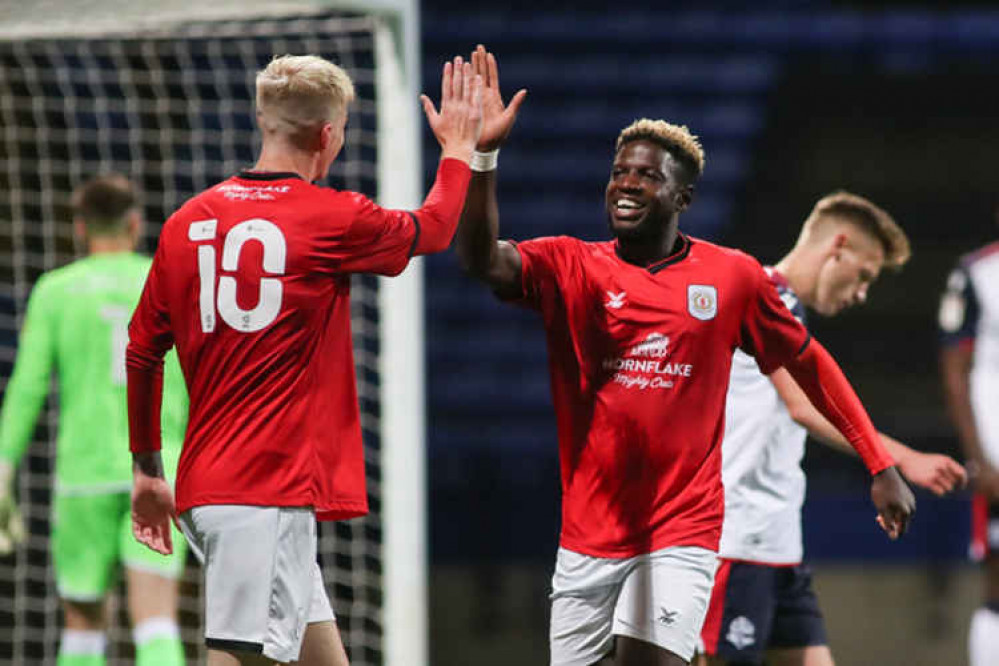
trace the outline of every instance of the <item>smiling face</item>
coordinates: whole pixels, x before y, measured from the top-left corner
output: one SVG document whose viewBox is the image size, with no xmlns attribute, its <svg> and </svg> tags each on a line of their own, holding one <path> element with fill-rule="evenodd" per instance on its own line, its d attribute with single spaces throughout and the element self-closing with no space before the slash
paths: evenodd
<svg viewBox="0 0 999 666">
<path fill-rule="evenodd" d="M 675 223 L 676 215 L 687 207 L 691 199 L 692 186 L 679 180 L 684 170 L 668 151 L 654 142 L 643 140 L 636 140 L 623 144 L 615 156 L 605 195 L 606 206 L 609 216 L 609 226 L 614 236 L 621 240 L 634 241 L 654 241 L 663 237 L 670 225 Z"/>
<path fill-rule="evenodd" d="M 842 224 L 835 235 L 830 240 L 832 246 L 827 258 L 817 268 L 814 301 L 811 306 L 822 315 L 833 316 L 847 308 L 865 302 L 870 288 L 879 275 L 885 263 L 885 250 L 880 241 L 850 224 Z"/>
</svg>

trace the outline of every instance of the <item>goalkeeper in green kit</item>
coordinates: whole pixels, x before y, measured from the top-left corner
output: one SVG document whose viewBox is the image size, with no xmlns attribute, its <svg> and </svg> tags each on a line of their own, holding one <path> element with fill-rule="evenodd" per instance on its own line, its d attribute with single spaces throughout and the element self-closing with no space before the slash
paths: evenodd
<svg viewBox="0 0 999 666">
<path fill-rule="evenodd" d="M 178 579 L 185 565 L 185 539 L 175 532 L 173 556 L 161 556 L 135 541 L 131 532 L 130 495 L 132 476 L 128 442 L 125 352 L 128 340 L 127 327 L 148 273 L 151 260 L 134 252 L 143 222 L 136 195 L 128 180 L 118 174 L 94 178 L 74 192 L 74 232 L 86 245 L 88 257 L 42 275 L 30 296 L 13 373 L 5 392 L 0 419 L 0 552 L 10 550 L 25 533 L 13 501 L 13 473 L 33 435 L 36 420 L 48 393 L 51 371 L 57 373 L 60 411 L 54 486 L 51 547 L 57 584 L 65 619 L 57 666 L 104 666 L 108 615 L 105 600 L 115 581 L 119 563 L 124 565 L 138 666 L 178 666 L 185 662 L 176 619 Z M 187 418 L 187 399 L 179 366 L 175 356 L 165 363 L 162 415 L 163 461 L 167 477 L 173 479 Z"/>
</svg>

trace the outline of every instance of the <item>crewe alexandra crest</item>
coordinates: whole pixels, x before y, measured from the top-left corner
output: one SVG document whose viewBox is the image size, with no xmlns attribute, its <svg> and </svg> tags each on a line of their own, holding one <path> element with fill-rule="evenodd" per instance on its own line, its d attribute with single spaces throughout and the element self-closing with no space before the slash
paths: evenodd
<svg viewBox="0 0 999 666">
<path fill-rule="evenodd" d="M 688 285 L 687 293 L 688 295 L 688 312 L 695 318 L 699 320 L 705 321 L 713 319 L 717 313 L 718 301 L 716 287 L 708 285 Z"/>
</svg>

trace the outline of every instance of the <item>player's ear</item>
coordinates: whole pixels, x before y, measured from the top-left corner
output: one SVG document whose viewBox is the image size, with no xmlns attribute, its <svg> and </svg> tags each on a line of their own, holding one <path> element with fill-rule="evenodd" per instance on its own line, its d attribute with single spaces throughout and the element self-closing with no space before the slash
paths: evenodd
<svg viewBox="0 0 999 666">
<path fill-rule="evenodd" d="M 136 208 L 129 213 L 127 220 L 127 231 L 132 243 L 132 248 L 137 247 L 143 230 L 143 220 L 141 212 Z"/>
<path fill-rule="evenodd" d="M 324 123 L 320 129 L 318 140 L 318 149 L 321 151 L 326 151 L 332 143 L 334 139 L 334 129 L 331 123 Z"/>
<path fill-rule="evenodd" d="M 73 233 L 75 238 L 81 243 L 85 243 L 87 239 L 87 233 L 86 224 L 82 218 L 74 217 L 73 220 Z"/>
<path fill-rule="evenodd" d="M 677 193 L 675 199 L 675 204 L 678 210 L 685 210 L 692 203 L 694 196 L 694 184 L 688 184 L 681 187 Z"/>
<path fill-rule="evenodd" d="M 833 236 L 831 246 L 833 253 L 838 259 L 841 252 L 848 246 L 848 239 L 846 233 L 840 232 Z"/>
</svg>

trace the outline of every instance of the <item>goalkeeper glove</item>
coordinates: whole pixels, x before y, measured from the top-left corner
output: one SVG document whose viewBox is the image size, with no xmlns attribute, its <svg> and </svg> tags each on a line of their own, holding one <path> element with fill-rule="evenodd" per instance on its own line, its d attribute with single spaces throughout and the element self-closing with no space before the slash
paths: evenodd
<svg viewBox="0 0 999 666">
<path fill-rule="evenodd" d="M 12 484 L 14 472 L 13 466 L 5 461 L 0 461 L 0 556 L 9 555 L 17 545 L 23 542 L 26 535 L 22 519 L 13 497 L 12 490 Z"/>
</svg>

